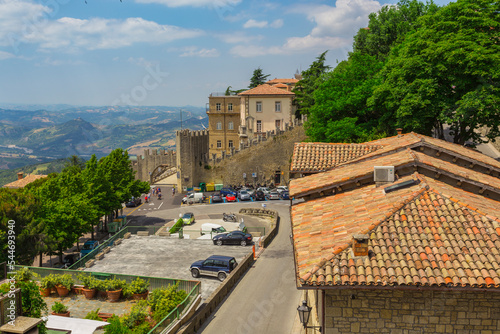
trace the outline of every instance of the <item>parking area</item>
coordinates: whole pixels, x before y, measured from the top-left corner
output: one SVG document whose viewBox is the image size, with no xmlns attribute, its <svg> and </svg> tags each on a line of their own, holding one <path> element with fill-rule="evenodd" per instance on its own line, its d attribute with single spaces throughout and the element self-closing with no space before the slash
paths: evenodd
<svg viewBox="0 0 500 334">
<path fill-rule="evenodd" d="M 181 279 L 194 280 L 189 270 L 191 263 L 205 259 L 212 255 L 218 255 L 233 256 L 239 264 L 246 255 L 252 252 L 252 246 L 215 246 L 211 240 L 180 239 L 154 236 L 145 237 L 133 235 L 128 239 L 124 240 L 121 244 L 113 247 L 110 252 L 106 254 L 104 258 L 87 270 L 95 272 L 112 273 Z M 201 293 L 203 301 L 209 297 L 212 293 L 221 283 L 217 278 L 207 277 L 200 277 L 201 285 Z"/>
</svg>

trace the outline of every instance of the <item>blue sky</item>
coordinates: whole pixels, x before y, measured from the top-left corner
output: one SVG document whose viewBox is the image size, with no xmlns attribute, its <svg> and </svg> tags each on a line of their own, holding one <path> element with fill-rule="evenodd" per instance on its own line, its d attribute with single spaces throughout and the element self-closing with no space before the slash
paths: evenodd
<svg viewBox="0 0 500 334">
<path fill-rule="evenodd" d="M 247 87 L 254 69 L 259 67 L 272 78 L 291 78 L 297 69 L 306 69 L 320 53 L 328 49 L 327 64 L 334 67 L 338 60 L 343 60 L 351 49 L 353 37 L 360 28 L 367 26 L 369 14 L 394 1 L 352 0 L 325 1 L 311 0 L 266 1 L 262 0 L 106 0 L 52 0 L 33 1 L 26 0 L 0 0 L 0 103 L 44 104 L 63 103 L 78 105 L 135 105 L 204 106 L 211 92 L 223 92 L 229 86 L 238 89 Z M 436 0 L 437 5 L 445 5 L 451 1 Z"/>
</svg>

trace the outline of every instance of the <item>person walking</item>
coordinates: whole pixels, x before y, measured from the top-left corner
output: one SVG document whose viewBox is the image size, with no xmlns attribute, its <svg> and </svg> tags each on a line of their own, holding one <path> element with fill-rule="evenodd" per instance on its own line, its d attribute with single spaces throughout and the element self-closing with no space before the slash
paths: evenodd
<svg viewBox="0 0 500 334">
<path fill-rule="evenodd" d="M 175 194 L 175 187 L 172 187 L 172 196 L 176 195 Z"/>
</svg>

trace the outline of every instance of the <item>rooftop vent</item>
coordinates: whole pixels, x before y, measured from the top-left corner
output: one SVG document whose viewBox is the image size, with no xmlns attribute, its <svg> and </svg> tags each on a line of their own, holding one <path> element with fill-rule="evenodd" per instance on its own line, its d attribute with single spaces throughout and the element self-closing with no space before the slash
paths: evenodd
<svg viewBox="0 0 500 334">
<path fill-rule="evenodd" d="M 406 181 L 396 184 L 392 185 L 388 187 L 384 188 L 384 192 L 387 193 L 398 190 L 406 188 L 419 184 L 421 182 L 418 180 L 413 179 L 411 180 Z"/>
<path fill-rule="evenodd" d="M 377 182 L 394 182 L 394 166 L 374 166 L 374 181 Z"/>
<path fill-rule="evenodd" d="M 369 236 L 366 234 L 355 234 L 353 235 L 352 246 L 353 254 L 355 257 L 360 256 L 368 256 L 368 244 Z"/>
</svg>

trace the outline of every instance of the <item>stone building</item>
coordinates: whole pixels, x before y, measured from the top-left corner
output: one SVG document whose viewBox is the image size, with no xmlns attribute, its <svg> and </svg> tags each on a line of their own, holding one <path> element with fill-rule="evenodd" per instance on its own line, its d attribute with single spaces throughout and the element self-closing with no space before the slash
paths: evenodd
<svg viewBox="0 0 500 334">
<path fill-rule="evenodd" d="M 500 162 L 473 150 L 437 139 L 413 133 L 409 133 L 365 143 L 364 153 L 348 151 L 360 149 L 359 145 L 331 144 L 328 149 L 316 149 L 314 143 L 306 147 L 301 156 L 294 155 L 292 164 L 314 169 L 320 160 L 343 161 L 327 170 L 292 180 L 290 184 L 290 195 L 302 201 L 292 205 L 291 210 L 296 279 L 298 288 L 304 290 L 304 298 L 312 309 L 308 332 L 337 333 L 500 333 L 500 199 Z"/>
<path fill-rule="evenodd" d="M 238 132 L 240 125 L 240 97 L 236 95 L 228 95 L 217 93 L 212 93 L 209 97 L 209 102 L 207 110 L 207 114 L 209 119 L 209 131 L 210 135 L 209 142 L 209 151 L 211 158 L 214 154 L 218 157 L 222 157 L 222 151 L 230 152 L 232 148 L 239 149 L 239 137 Z"/>
<path fill-rule="evenodd" d="M 241 98 L 241 116 L 240 141 L 245 142 L 259 136 L 265 136 L 266 131 L 282 131 L 286 124 L 293 124 L 295 117 L 295 107 L 292 102 L 295 96 L 294 93 L 288 90 L 289 86 L 277 83 L 278 87 L 267 84 L 263 84 L 238 94 Z"/>
<path fill-rule="evenodd" d="M 191 131 L 186 129 L 176 132 L 176 153 L 177 179 L 177 187 L 182 191 L 186 188 L 188 188 L 199 185 L 200 182 L 207 182 L 203 179 L 203 175 L 199 172 L 208 161 L 209 143 L 209 132 L 205 130 L 203 131 Z"/>
</svg>

